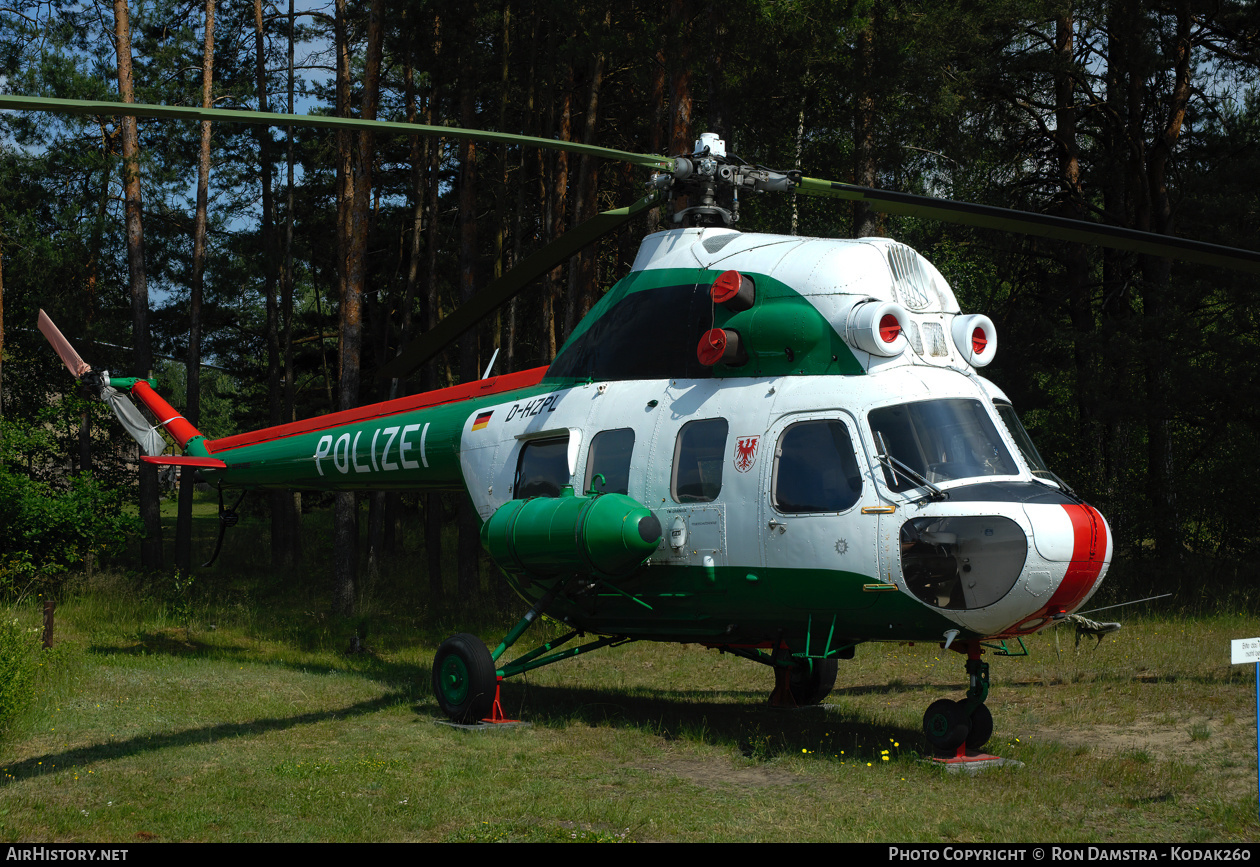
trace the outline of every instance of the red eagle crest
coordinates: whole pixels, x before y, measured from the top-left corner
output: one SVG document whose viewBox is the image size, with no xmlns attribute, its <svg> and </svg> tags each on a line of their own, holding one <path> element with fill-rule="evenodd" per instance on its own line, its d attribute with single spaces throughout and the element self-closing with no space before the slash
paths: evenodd
<svg viewBox="0 0 1260 867">
<path fill-rule="evenodd" d="M 754 436 L 738 437 L 734 457 L 734 464 L 737 471 L 741 473 L 747 473 L 755 464 L 760 436 Z"/>
</svg>

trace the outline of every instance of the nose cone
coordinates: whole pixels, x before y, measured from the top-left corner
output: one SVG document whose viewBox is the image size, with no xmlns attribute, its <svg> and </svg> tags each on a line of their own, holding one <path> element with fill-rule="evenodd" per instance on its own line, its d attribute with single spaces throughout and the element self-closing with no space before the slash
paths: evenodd
<svg viewBox="0 0 1260 867">
<path fill-rule="evenodd" d="M 1053 623 L 1055 617 L 1074 612 L 1084 604 L 1100 584 L 1112 557 L 1113 541 L 1108 526 L 1099 511 L 1062 492 L 1039 483 L 988 483 L 949 489 L 950 499 L 924 505 L 919 514 L 901 525 L 902 575 L 906 591 L 973 633 L 996 638 L 1030 634 Z"/>
<path fill-rule="evenodd" d="M 959 611 L 973 611 L 990 607 L 1008 596 L 1023 572 L 1030 542 L 1024 530 L 1012 518 L 995 515 L 942 516 L 910 519 L 902 525 L 900 533 L 903 573 L 907 588 L 921 600 L 937 608 Z"/>
<path fill-rule="evenodd" d="M 1113 539 L 1106 521 L 1096 509 L 1084 503 L 1064 504 L 1024 504 L 1033 532 L 1033 544 L 1037 554 L 1055 568 L 1055 573 L 1062 569 L 1062 577 L 1043 607 L 1011 629 L 1010 633 L 1025 633 L 1035 631 L 1056 616 L 1073 612 L 1086 602 L 1101 583 L 1112 557 Z"/>
</svg>

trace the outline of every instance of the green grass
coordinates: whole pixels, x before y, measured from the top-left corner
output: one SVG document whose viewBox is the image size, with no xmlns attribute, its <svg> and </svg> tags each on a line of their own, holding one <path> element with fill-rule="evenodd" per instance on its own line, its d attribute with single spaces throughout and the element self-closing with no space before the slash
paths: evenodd
<svg viewBox="0 0 1260 867">
<path fill-rule="evenodd" d="M 1090 843 L 1252 841 L 1258 839 L 1253 670 L 1229 665 L 1229 638 L 1255 635 L 1255 621 L 1240 614 L 1193 620 L 1135 619 L 1097 648 L 1073 648 L 1070 634 L 1034 636 L 1027 659 L 992 658 L 993 752 L 1024 763 L 973 777 L 950 775 L 920 760 L 922 712 L 935 698 L 962 696 L 964 659 L 933 646 L 867 645 L 841 667 L 837 688 L 822 708 L 776 712 L 765 705 L 771 679 L 765 668 L 695 646 L 633 644 L 572 659 L 505 683 L 505 710 L 530 726 L 470 734 L 445 725 L 428 688 L 431 656 L 447 633 L 471 630 L 494 644 L 510 624 L 493 613 L 434 611 L 424 606 L 413 575 L 385 570 L 363 599 L 370 654 L 343 654 L 357 625 L 329 616 L 323 575 L 282 579 L 235 565 L 249 560 L 235 550 L 223 570 L 199 572 L 189 624 L 170 602 L 170 583 L 99 574 L 58 607 L 58 647 L 37 682 L 35 702 L 0 753 L 0 838 L 9 842 L 274 841 L 873 841 Z M 32 606 L 16 612 L 24 623 L 36 625 L 39 613 Z"/>
</svg>

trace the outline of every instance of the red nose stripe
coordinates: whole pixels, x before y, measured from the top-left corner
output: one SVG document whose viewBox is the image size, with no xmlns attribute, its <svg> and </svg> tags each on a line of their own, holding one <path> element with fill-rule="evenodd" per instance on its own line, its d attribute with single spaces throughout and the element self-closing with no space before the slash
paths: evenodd
<svg viewBox="0 0 1260 867">
<path fill-rule="evenodd" d="M 1073 551 L 1063 580 L 1045 606 L 1001 633 L 1005 635 L 1022 635 L 1037 631 L 1047 623 L 1049 617 L 1073 609 L 1080 604 L 1096 582 L 1103 567 L 1108 547 L 1106 524 L 1101 515 L 1089 505 L 1063 505 L 1070 519 L 1073 531 Z"/>
<path fill-rule="evenodd" d="M 1074 538 L 1072 558 L 1068 565 L 1064 579 L 1051 598 L 1046 609 L 1051 614 L 1070 611 L 1080 604 L 1097 580 L 1104 563 L 1107 549 L 1106 526 L 1100 514 L 1089 505 L 1062 505 L 1071 520 Z"/>
</svg>

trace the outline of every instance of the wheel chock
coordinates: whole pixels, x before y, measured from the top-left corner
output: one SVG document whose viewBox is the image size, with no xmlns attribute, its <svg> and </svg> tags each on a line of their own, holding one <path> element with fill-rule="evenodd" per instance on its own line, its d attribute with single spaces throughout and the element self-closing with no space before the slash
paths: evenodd
<svg viewBox="0 0 1260 867">
<path fill-rule="evenodd" d="M 975 773 L 985 770 L 1004 766 L 1017 767 L 1023 767 L 1023 763 L 1016 760 L 1006 759 L 986 753 L 974 750 L 969 750 L 964 743 L 958 747 L 954 755 L 939 755 L 931 757 L 926 761 L 950 772 L 960 772 Z"/>
<path fill-rule="evenodd" d="M 501 685 L 503 678 L 499 676 L 496 680 L 496 687 L 495 694 L 492 706 L 492 712 L 490 716 L 482 719 L 482 723 L 493 724 L 519 724 L 521 720 L 510 719 L 505 716 L 501 702 Z"/>
<path fill-rule="evenodd" d="M 798 705 L 792 693 L 790 685 L 790 669 L 774 665 L 775 685 L 769 699 L 770 707 L 784 709 L 797 709 Z"/>
</svg>

